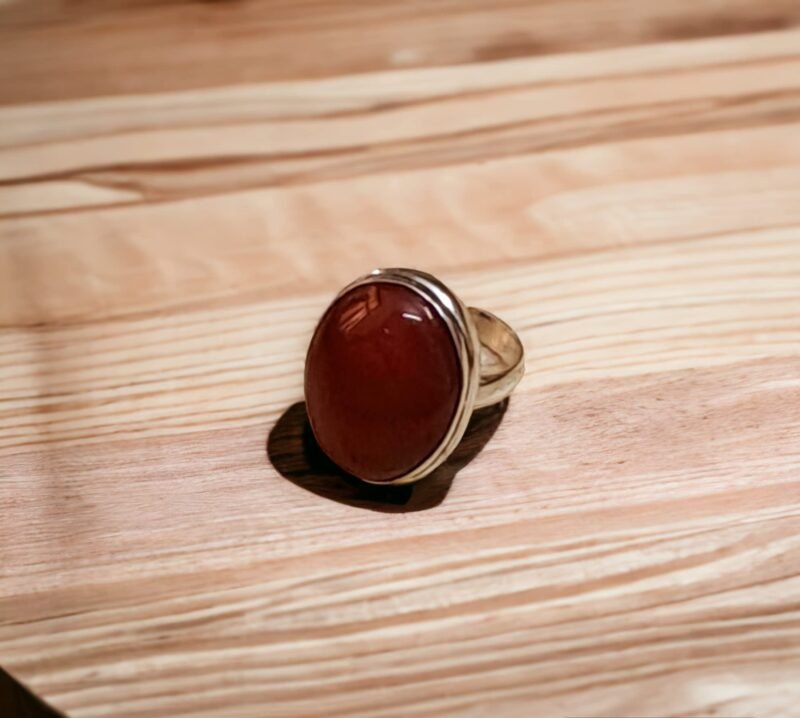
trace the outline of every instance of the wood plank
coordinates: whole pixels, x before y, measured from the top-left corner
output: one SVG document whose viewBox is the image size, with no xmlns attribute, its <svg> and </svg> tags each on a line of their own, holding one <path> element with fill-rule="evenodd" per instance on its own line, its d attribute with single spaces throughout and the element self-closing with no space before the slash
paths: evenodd
<svg viewBox="0 0 800 718">
<path fill-rule="evenodd" d="M 402 3 L 366 0 L 345 3 L 334 0 L 250 0 L 242 2 L 153 2 L 137 0 L 92 0 L 78 4 L 11 2 L 0 4 L 0 100 L 3 104 L 172 90 L 374 71 L 398 67 L 441 66 L 650 42 L 778 30 L 800 23 L 800 10 L 794 0 L 728 0 L 723 6 L 713 0 L 673 0 L 669 3 L 644 3 L 637 0 L 537 0 L 533 2 L 502 0 L 489 6 L 480 0 L 407 0 Z"/>
<path fill-rule="evenodd" d="M 305 183 L 377 173 L 489 160 L 536 151 L 797 120 L 800 89 L 800 31 L 767 34 L 757 42 L 739 38 L 713 42 L 664 45 L 645 53 L 640 48 L 599 52 L 593 65 L 576 56 L 510 62 L 489 66 L 358 76 L 336 80 L 154 96 L 146 114 L 129 111 L 133 99 L 60 103 L 0 111 L 7 146 L 0 151 L 0 181 L 13 188 L 39 182 L 48 196 L 54 196 L 52 181 L 85 182 L 87 190 L 109 191 L 107 202 L 124 202 L 113 191 L 137 193 L 143 202 L 235 191 L 246 187 Z M 336 97 L 328 111 L 308 111 L 309 97 Z M 6 197 L 5 212 L 26 211 Z M 36 209 L 52 209 L 44 200 Z M 73 207 L 93 206 L 79 200 Z"/>
<path fill-rule="evenodd" d="M 45 109 L 0 110 L 0 120 L 12 144 L 0 150 L 8 183 L 0 189 L 0 323 L 14 326 L 110 317 L 176 307 L 333 289 L 374 266 L 407 263 L 410 256 L 434 272 L 564 253 L 800 222 L 797 88 L 800 34 L 787 31 L 747 42 L 737 38 L 661 47 L 653 56 L 633 49 L 600 52 L 591 64 L 576 56 L 498 64 L 492 69 L 424 70 L 390 84 L 361 77 L 275 89 L 253 88 L 241 98 L 241 106 L 267 107 L 280 96 L 276 120 L 257 123 L 248 137 L 232 118 L 199 131 L 185 120 L 195 110 L 208 121 L 212 95 L 189 94 L 156 107 L 151 122 L 188 126 L 134 132 L 127 123 L 132 99 L 53 104 Z M 405 97 L 398 108 L 373 114 L 291 119 L 310 96 L 357 97 L 360 104 Z M 331 158 L 325 153 L 369 135 L 383 143 L 365 153 L 356 148 Z M 260 145 L 269 134 L 275 159 L 257 159 Z M 109 138 L 97 131 L 102 121 L 124 123 Z M 659 101 L 643 112 L 638 104 L 645 90 Z M 462 99 L 447 100 L 448 76 Z M 472 131 L 451 132 L 467 115 Z M 431 125 L 449 128 L 438 137 L 428 136 Z M 633 62 L 643 70 L 615 77 Z M 341 252 L 342 243 L 358 243 L 357 251 Z M 510 91 L 491 92 L 493 78 Z M 286 152 L 300 152 L 300 158 L 279 159 Z M 47 270 L 50 262 L 60 263 L 58 274 Z M 331 131 L 311 131 L 310 121 Z M 562 81 L 541 84 L 552 73 Z M 225 159 L 238 146 L 239 160 Z M 432 100 L 415 107 L 413 97 Z M 557 136 L 564 147 L 550 147 Z"/>
<path fill-rule="evenodd" d="M 674 242 L 524 265 L 447 278 L 467 302 L 496 311 L 514 324 L 528 349 L 528 370 L 522 388 L 600 377 L 632 375 L 649 371 L 705 366 L 761 357 L 795 355 L 800 344 L 800 328 L 795 311 L 800 301 L 800 254 L 797 250 L 797 228 L 708 237 L 680 244 Z M 302 395 L 302 363 L 309 336 L 330 295 L 323 294 L 294 300 L 271 300 L 178 314 L 33 330 L 5 330 L 0 365 L 6 378 L 0 422 L 0 452 L 15 452 L 67 443 L 101 443 L 107 440 L 190 432 L 233 425 L 264 425 Z M 642 292 L 654 283 L 659 291 Z"/>
<path fill-rule="evenodd" d="M 101 715 L 110 700 L 127 716 L 167 709 L 175 715 L 209 715 L 236 697 L 237 715 L 255 715 L 268 703 L 281 715 L 309 715 L 308 687 L 333 713 L 372 714 L 375 686 L 391 687 L 409 714 L 454 713 L 471 703 L 498 700 L 507 706 L 544 705 L 570 692 L 575 711 L 597 697 L 612 710 L 676 674 L 701 682 L 733 668 L 754 677 L 753 697 L 781 678 L 780 671 L 759 688 L 759 669 L 779 657 L 786 670 L 799 663 L 797 577 L 800 446 L 797 358 L 705 370 L 678 371 L 523 391 L 510 406 L 506 419 L 480 458 L 464 469 L 437 511 L 388 516 L 313 497 L 273 474 L 263 453 L 263 425 L 246 431 L 228 429 L 181 438 L 105 443 L 87 461 L 83 449 L 54 447 L 48 454 L 48 471 L 26 496 L 25 520 L 8 527 L 25 550 L 11 554 L 2 583 L 4 623 L 0 643 L 5 660 L 59 705 L 80 715 Z M 707 707 L 699 696 L 687 694 L 671 704 L 683 710 Z M 53 502 L 70 496 L 70 513 L 54 512 Z M 35 455 L 14 458 L 20 477 Z M 462 659 L 452 661 L 452 640 L 463 642 Z M 397 564 L 396 545 L 402 545 L 405 561 Z M 236 693 L 224 688 L 230 675 Z"/>
</svg>

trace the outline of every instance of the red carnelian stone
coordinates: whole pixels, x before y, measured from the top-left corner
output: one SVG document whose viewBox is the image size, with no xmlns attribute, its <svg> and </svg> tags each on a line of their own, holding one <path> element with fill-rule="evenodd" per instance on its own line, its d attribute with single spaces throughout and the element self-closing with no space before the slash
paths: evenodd
<svg viewBox="0 0 800 718">
<path fill-rule="evenodd" d="M 340 467 L 351 474 L 367 481 L 388 481 L 406 474 L 431 455 L 444 438 L 455 415 L 461 391 L 460 363 L 452 335 L 444 321 L 428 301 L 406 286 L 377 280 L 348 291 L 334 302 L 322 318 L 311 341 L 306 361 L 305 392 L 308 413 L 314 434 L 322 450 Z"/>
</svg>

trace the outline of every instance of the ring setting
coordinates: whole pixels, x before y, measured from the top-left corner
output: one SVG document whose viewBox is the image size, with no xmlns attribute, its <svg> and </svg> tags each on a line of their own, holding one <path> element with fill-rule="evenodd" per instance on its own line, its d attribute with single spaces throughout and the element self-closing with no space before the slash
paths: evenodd
<svg viewBox="0 0 800 718">
<path fill-rule="evenodd" d="M 524 375 L 524 349 L 518 336 L 508 325 L 487 311 L 466 307 L 451 290 L 430 274 L 412 269 L 378 269 L 344 287 L 321 317 L 308 348 L 305 371 L 306 408 L 313 433 L 322 451 L 344 471 L 366 482 L 378 484 L 405 484 L 424 478 L 449 457 L 463 437 L 473 410 L 504 400 Z"/>
</svg>

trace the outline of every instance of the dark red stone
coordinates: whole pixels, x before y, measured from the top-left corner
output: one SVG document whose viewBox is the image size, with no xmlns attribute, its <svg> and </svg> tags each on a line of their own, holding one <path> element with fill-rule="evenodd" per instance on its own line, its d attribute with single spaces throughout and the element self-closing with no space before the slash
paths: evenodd
<svg viewBox="0 0 800 718">
<path fill-rule="evenodd" d="M 458 355 L 450 330 L 428 301 L 406 286 L 378 281 L 352 289 L 336 300 L 322 318 L 311 341 L 306 361 L 305 392 L 308 413 L 315 436 L 321 448 L 338 466 L 355 476 L 368 481 L 389 481 L 408 473 L 429 456 L 443 440 L 455 415 L 461 390 L 461 375 Z"/>
</svg>

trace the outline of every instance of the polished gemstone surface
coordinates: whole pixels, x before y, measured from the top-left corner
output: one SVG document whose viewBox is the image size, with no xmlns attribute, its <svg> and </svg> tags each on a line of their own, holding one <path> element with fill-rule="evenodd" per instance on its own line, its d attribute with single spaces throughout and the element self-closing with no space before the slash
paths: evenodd
<svg viewBox="0 0 800 718">
<path fill-rule="evenodd" d="M 376 281 L 354 288 L 336 300 L 321 319 L 310 345 L 306 362 L 305 391 L 308 413 L 316 439 L 325 453 L 345 471 L 368 481 L 388 481 L 405 474 L 430 456 L 444 438 L 455 415 L 462 386 L 459 358 L 452 335 L 446 324 L 428 301 L 410 288 L 385 281 Z"/>
</svg>

